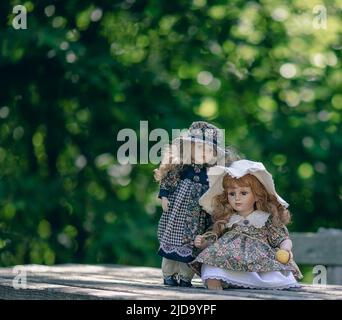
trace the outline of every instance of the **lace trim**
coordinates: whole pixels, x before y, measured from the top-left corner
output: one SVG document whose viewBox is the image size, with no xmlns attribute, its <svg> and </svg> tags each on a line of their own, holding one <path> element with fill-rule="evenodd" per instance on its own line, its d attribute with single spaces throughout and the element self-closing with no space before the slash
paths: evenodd
<svg viewBox="0 0 342 320">
<path fill-rule="evenodd" d="M 160 247 L 166 254 L 175 253 L 182 257 L 187 257 L 192 255 L 192 249 L 187 247 L 181 246 L 183 247 L 165 244 L 161 244 Z"/>
<path fill-rule="evenodd" d="M 295 283 L 281 286 L 271 287 L 264 287 L 260 286 L 260 287 L 244 284 L 225 278 L 227 277 L 215 276 L 209 276 L 205 277 L 202 277 L 202 281 L 204 282 L 206 289 L 207 287 L 205 283 L 205 280 L 209 279 L 213 279 L 220 280 L 224 281 L 226 284 L 240 287 L 248 289 L 257 289 L 276 290 L 284 290 L 292 288 L 299 288 L 302 286 L 298 283 Z"/>
</svg>

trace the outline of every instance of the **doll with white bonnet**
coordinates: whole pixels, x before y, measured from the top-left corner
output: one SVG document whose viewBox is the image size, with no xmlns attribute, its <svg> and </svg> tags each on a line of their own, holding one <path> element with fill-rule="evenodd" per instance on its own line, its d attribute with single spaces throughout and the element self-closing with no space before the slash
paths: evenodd
<svg viewBox="0 0 342 320">
<path fill-rule="evenodd" d="M 210 168 L 208 173 L 210 186 L 207 192 L 200 198 L 200 203 L 205 210 L 212 215 L 213 223 L 212 232 L 196 237 L 195 246 L 204 249 L 189 266 L 199 275 L 207 288 L 217 290 L 232 287 L 259 289 L 287 289 L 299 286 L 297 280 L 302 278 L 301 272 L 293 260 L 292 245 L 286 225 L 290 220 L 290 214 L 287 209 L 288 205 L 276 192 L 272 176 L 261 163 L 247 160 L 237 160 L 227 167 L 217 166 Z M 205 238 L 211 235 L 217 236 L 218 240 L 213 243 Z"/>
</svg>

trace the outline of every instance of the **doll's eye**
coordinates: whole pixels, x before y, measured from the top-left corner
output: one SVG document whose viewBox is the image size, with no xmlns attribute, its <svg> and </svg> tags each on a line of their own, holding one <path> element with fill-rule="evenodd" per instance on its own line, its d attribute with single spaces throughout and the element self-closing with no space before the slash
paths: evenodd
<svg viewBox="0 0 342 320">
<path fill-rule="evenodd" d="M 247 195 L 249 193 L 247 191 L 243 191 L 242 193 L 241 191 L 242 195 Z"/>
<path fill-rule="evenodd" d="M 230 191 L 229 196 L 234 196 L 235 194 L 235 192 L 231 192 Z"/>
</svg>

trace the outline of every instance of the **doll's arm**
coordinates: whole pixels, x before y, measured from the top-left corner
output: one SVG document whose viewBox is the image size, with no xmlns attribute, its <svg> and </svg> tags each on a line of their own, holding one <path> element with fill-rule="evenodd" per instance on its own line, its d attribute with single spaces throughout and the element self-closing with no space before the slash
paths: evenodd
<svg viewBox="0 0 342 320">
<path fill-rule="evenodd" d="M 285 225 L 277 225 L 277 226 L 272 223 L 271 219 L 269 219 L 266 224 L 268 228 L 269 233 L 268 238 L 269 243 L 272 247 L 287 251 L 289 254 L 289 259 L 293 259 L 292 246 L 292 242 L 290 238 L 289 237 L 289 233 Z M 283 263 L 285 263 L 280 260 L 278 260 L 279 262 Z"/>
<path fill-rule="evenodd" d="M 181 168 L 176 168 L 178 169 L 171 170 L 167 173 L 165 177 L 161 180 L 160 184 L 160 188 L 158 196 L 158 198 L 162 199 L 163 197 L 168 198 L 169 194 L 173 192 L 177 185 L 180 178 L 180 172 Z"/>
<path fill-rule="evenodd" d="M 163 212 L 167 212 L 168 211 L 169 203 L 169 198 L 168 200 L 169 195 L 173 192 L 177 185 L 180 177 L 180 168 L 175 168 L 177 169 L 171 170 L 166 174 L 166 176 L 161 180 L 160 184 L 160 188 L 158 196 L 161 199 L 162 203 Z"/>
<path fill-rule="evenodd" d="M 268 241 L 271 246 L 275 248 L 280 248 L 282 244 L 286 247 L 292 248 L 292 243 L 290 239 L 289 238 L 289 233 L 285 225 L 281 224 L 276 226 L 273 222 L 271 217 L 270 216 L 265 225 L 267 227 L 268 231 Z"/>
<path fill-rule="evenodd" d="M 167 212 L 168 210 L 169 205 L 169 201 L 167 197 L 163 197 L 161 198 L 162 202 L 162 208 L 164 212 Z"/>
</svg>

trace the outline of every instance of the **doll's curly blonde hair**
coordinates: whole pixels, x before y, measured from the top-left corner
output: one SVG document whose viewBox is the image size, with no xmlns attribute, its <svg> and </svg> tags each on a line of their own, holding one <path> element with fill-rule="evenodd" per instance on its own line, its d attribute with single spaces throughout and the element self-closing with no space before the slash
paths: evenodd
<svg viewBox="0 0 342 320">
<path fill-rule="evenodd" d="M 235 212 L 228 201 L 228 188 L 237 187 L 250 187 L 256 199 L 255 206 L 254 204 L 255 210 L 261 210 L 270 213 L 272 217 L 272 221 L 275 225 L 286 224 L 290 223 L 291 217 L 290 212 L 280 204 L 275 196 L 267 192 L 267 191 L 261 182 L 253 175 L 249 174 L 237 179 L 227 175 L 224 176 L 222 184 L 224 191 L 222 194 L 215 196 L 212 200 L 213 212 L 212 216 L 213 224 L 212 232 L 219 237 L 223 232 L 225 228 L 225 224 L 229 221 L 230 218 Z"/>
<path fill-rule="evenodd" d="M 180 170 L 183 165 L 182 157 L 178 148 L 176 152 L 173 145 L 167 145 L 163 148 L 162 152 L 162 156 L 163 155 L 161 163 L 158 169 L 154 169 L 154 176 L 155 180 L 159 182 L 160 181 L 167 175 L 169 171 L 178 170 Z M 183 145 L 182 141 L 180 141 L 180 150 L 182 150 L 182 145 Z"/>
</svg>

